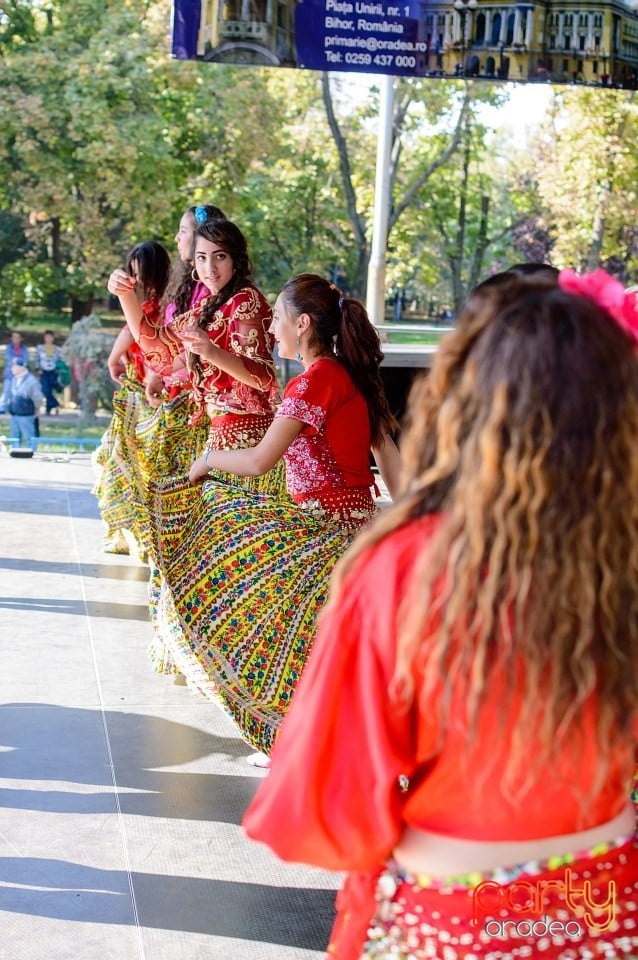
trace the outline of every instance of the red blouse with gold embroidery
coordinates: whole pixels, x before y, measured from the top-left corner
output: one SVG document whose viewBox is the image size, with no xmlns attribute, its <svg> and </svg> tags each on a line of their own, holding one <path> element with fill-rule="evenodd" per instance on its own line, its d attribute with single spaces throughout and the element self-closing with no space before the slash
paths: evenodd
<svg viewBox="0 0 638 960">
<path fill-rule="evenodd" d="M 205 405 L 213 413 L 238 413 L 272 414 L 279 395 L 272 352 L 274 342 L 269 330 L 272 312 L 267 300 L 255 286 L 249 285 L 240 290 L 217 310 L 205 328 L 211 341 L 218 347 L 241 358 L 254 381 L 254 385 L 244 384 L 203 358 L 200 363 L 200 371 L 191 371 L 192 397 L 202 409 Z M 159 327 L 150 323 L 145 316 L 142 320 L 139 343 L 146 356 L 151 357 L 155 369 L 166 376 L 172 368 L 173 358 L 182 352 L 181 331 L 197 324 L 210 297 L 199 301 L 190 311 L 175 318 L 170 325 Z"/>
</svg>

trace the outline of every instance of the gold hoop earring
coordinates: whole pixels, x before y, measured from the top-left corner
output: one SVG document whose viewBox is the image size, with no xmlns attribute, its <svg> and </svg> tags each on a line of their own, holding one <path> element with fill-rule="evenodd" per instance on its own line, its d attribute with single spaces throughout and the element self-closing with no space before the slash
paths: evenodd
<svg viewBox="0 0 638 960">
<path fill-rule="evenodd" d="M 197 282 L 199 278 L 195 268 L 193 268 L 191 272 L 191 277 L 193 281 Z"/>
</svg>

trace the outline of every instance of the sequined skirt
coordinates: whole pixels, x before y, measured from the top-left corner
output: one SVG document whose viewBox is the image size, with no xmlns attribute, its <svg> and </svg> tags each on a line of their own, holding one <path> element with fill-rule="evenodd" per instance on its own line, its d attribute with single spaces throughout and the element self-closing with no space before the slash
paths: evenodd
<svg viewBox="0 0 638 960">
<path fill-rule="evenodd" d="M 592 960 L 596 958 L 638 958 L 638 851 L 633 838 L 571 857 L 554 858 L 539 864 L 524 864 L 501 875 L 501 880 L 483 879 L 470 886 L 453 882 L 446 885 L 428 886 L 390 862 L 372 885 L 372 898 L 363 895 L 362 875 L 350 875 L 339 897 L 340 911 L 327 955 L 334 960 L 508 960 L 543 958 L 550 960 Z"/>
<path fill-rule="evenodd" d="M 156 607 L 157 623 L 180 671 L 184 673 L 191 689 L 220 703 L 235 722 L 245 740 L 260 751 L 269 752 L 280 723 L 290 703 L 314 640 L 317 615 L 326 600 L 330 573 L 354 537 L 353 527 L 319 518 L 280 494 L 246 489 L 237 482 L 208 481 L 196 489 L 196 501 L 186 482 L 175 479 L 156 487 L 157 556 L 162 580 Z"/>
</svg>

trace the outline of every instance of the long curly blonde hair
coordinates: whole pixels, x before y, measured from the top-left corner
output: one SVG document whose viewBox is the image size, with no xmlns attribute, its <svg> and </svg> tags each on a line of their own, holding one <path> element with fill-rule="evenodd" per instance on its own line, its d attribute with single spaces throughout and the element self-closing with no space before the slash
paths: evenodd
<svg viewBox="0 0 638 960">
<path fill-rule="evenodd" d="M 638 708 L 638 364 L 630 339 L 603 310 L 588 300 L 562 292 L 550 276 L 509 277 L 479 286 L 464 305 L 455 330 L 442 341 L 430 374 L 413 387 L 403 443 L 403 496 L 356 541 L 336 571 L 330 603 L 337 603 L 345 576 L 363 550 L 415 518 L 436 512 L 442 518 L 435 535 L 420 553 L 414 577 L 396 614 L 398 650 L 393 692 L 399 708 L 425 692 L 414 689 L 415 661 L 422 667 L 425 690 L 440 682 L 448 694 L 460 679 L 465 692 L 470 736 L 489 690 L 489 679 L 497 663 L 510 679 L 506 696 L 523 698 L 513 744 L 521 753 L 530 734 L 542 746 L 536 761 L 545 762 L 564 737 L 577 738 L 583 706 L 595 688 L 598 701 L 597 738 L 604 749 L 613 734 L 628 739 Z"/>
</svg>

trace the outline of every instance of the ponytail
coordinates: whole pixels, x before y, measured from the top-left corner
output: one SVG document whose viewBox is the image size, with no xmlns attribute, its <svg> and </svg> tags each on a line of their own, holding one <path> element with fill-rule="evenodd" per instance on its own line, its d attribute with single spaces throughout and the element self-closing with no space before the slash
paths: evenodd
<svg viewBox="0 0 638 960">
<path fill-rule="evenodd" d="M 355 299 L 339 296 L 342 319 L 335 343 L 336 354 L 348 371 L 353 381 L 364 397 L 368 408 L 373 446 L 379 443 L 385 434 L 395 431 L 398 425 L 389 408 L 381 375 L 380 368 L 383 357 L 378 333 L 370 320 L 362 303 Z"/>
<path fill-rule="evenodd" d="M 343 296 L 336 286 L 318 275 L 302 274 L 288 280 L 280 294 L 295 314 L 307 313 L 313 320 L 309 344 L 323 354 L 333 355 L 347 370 L 354 384 L 363 396 L 367 406 L 373 446 L 380 442 L 384 435 L 397 429 L 397 423 L 389 408 L 380 372 L 380 365 L 383 358 L 378 334 L 371 322 L 363 305 L 357 300 Z"/>
</svg>

